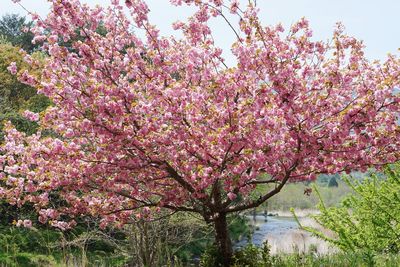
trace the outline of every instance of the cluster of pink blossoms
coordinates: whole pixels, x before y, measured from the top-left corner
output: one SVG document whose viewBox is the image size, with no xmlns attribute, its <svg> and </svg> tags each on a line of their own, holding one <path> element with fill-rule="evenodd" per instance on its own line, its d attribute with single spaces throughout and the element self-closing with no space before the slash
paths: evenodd
<svg viewBox="0 0 400 267">
<path fill-rule="evenodd" d="M 18 69 L 17 68 L 16 62 L 12 62 L 7 68 L 7 69 L 10 73 L 14 75 L 17 74 Z"/>
<path fill-rule="evenodd" d="M 7 124 L 8 135 L 1 145 L 0 197 L 18 206 L 31 201 L 45 218 L 50 217 L 61 227 L 61 216 L 87 214 L 102 217 L 102 226 L 113 222 L 128 223 L 132 214 L 145 207 L 144 214 L 150 212 L 146 207 L 198 212 L 209 222 L 217 212 L 229 213 L 257 206 L 278 192 L 287 181 L 313 180 L 317 174 L 357 170 L 363 171 L 372 166 L 376 167 L 399 160 L 400 130 L 397 122 L 400 110 L 399 96 L 393 89 L 400 86 L 400 61 L 392 55 L 384 62 L 371 62 L 365 58 L 361 42 L 345 34 L 340 24 L 335 31 L 331 42 L 314 41 L 307 20 L 302 19 L 286 33 L 281 25 L 265 26 L 259 22 L 256 5 L 240 6 L 239 1 L 170 1 L 174 4 L 195 4 L 199 10 L 186 22 L 179 22 L 174 26 L 184 34 L 183 38 L 163 37 L 148 19 L 149 8 L 143 0 L 125 1 L 126 7 L 115 1 L 109 8 L 92 8 L 75 0 L 53 0 L 51 12 L 45 20 L 38 20 L 35 41 L 43 42 L 43 48 L 49 55 L 39 80 L 27 73 L 20 78 L 51 99 L 54 104 L 40 116 L 41 129 L 52 130 L 53 136 L 23 135 Z M 238 61 L 236 66 L 226 66 L 208 25 L 209 20 L 227 12 L 233 13 L 242 18 L 234 31 L 238 38 L 232 45 L 231 51 Z M 48 215 L 49 192 L 57 192 L 67 205 L 56 207 L 57 212 Z M 276 184 L 276 188 L 254 199 L 249 196 L 257 184 Z M 143 39 L 131 31 L 132 27 L 144 30 L 147 36 Z M 36 121 L 39 115 L 27 112 L 27 117 Z M 107 34 L 101 35 L 96 31 L 102 24 Z M 128 8 L 131 19 L 125 15 L 124 8 Z M 71 47 L 66 47 L 59 41 L 69 42 Z M 14 65 L 9 70 L 15 74 Z"/>
</svg>

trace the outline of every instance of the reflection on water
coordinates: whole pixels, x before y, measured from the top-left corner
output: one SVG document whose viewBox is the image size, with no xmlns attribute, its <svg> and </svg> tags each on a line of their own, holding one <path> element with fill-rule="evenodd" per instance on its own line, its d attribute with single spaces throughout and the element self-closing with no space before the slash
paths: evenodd
<svg viewBox="0 0 400 267">
<path fill-rule="evenodd" d="M 255 216 L 248 216 L 249 222 L 255 229 L 253 234 L 250 240 L 244 239 L 239 242 L 235 245 L 236 249 L 244 246 L 250 242 L 251 243 L 257 246 L 261 246 L 267 239 L 269 244 L 271 247 L 271 253 L 276 254 L 274 253 L 282 252 L 289 253 L 297 251 L 302 252 L 310 252 L 311 251 L 323 254 L 329 253 L 332 250 L 327 243 L 313 236 L 309 233 L 299 229 L 299 226 L 293 217 L 283 217 L 279 216 L 273 217 L 268 217 L 259 214 Z"/>
</svg>

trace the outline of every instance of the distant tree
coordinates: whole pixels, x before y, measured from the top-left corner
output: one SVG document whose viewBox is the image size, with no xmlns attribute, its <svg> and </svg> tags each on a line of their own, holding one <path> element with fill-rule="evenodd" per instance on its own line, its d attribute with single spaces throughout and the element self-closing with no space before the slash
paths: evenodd
<svg viewBox="0 0 400 267">
<path fill-rule="evenodd" d="M 0 124 L 5 121 L 11 121 L 16 126 L 18 130 L 31 134 L 37 130 L 37 124 L 28 120 L 22 116 L 22 112 L 27 109 L 33 112 L 40 112 L 47 108 L 50 104 L 50 100 L 46 96 L 37 94 L 36 89 L 19 81 L 16 76 L 11 74 L 9 70 L 7 69 L 12 62 L 19 66 L 18 72 L 22 73 L 26 70 L 30 70 L 39 73 L 40 71 L 40 64 L 31 66 L 24 61 L 24 56 L 27 55 L 18 48 L 10 44 L 0 44 Z M 39 60 L 36 62 L 43 62 L 44 56 L 39 52 L 36 52 L 31 56 Z"/>
<path fill-rule="evenodd" d="M 29 31 L 33 26 L 33 21 L 27 21 L 26 18 L 16 14 L 5 14 L 0 20 L 0 36 L 15 46 L 19 46 L 20 47 L 28 52 L 34 51 L 39 45 L 32 44 L 33 37 L 34 35 Z"/>
<path fill-rule="evenodd" d="M 21 108 L 25 102 L 32 96 L 36 95 L 36 89 L 20 82 L 15 75 L 12 75 L 7 69 L 10 64 L 14 61 L 22 70 L 28 68 L 28 64 L 25 63 L 23 59 L 23 54 L 19 50 L 19 48 L 9 44 L 0 44 L 0 112 L 3 113 L 13 110 L 15 111 Z"/>
<path fill-rule="evenodd" d="M 329 181 L 328 186 L 329 187 L 338 187 L 338 183 L 335 176 L 332 176 Z"/>
<path fill-rule="evenodd" d="M 327 185 L 329 182 L 331 175 L 325 174 L 321 174 L 319 175 L 318 175 L 316 180 L 319 184 L 323 185 Z"/>
</svg>

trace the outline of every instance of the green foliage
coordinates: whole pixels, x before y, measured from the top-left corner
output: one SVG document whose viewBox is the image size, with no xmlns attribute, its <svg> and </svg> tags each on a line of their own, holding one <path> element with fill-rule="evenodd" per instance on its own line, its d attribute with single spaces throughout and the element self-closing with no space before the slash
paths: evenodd
<svg viewBox="0 0 400 267">
<path fill-rule="evenodd" d="M 245 216 L 233 215 L 228 217 L 228 230 L 230 234 L 231 239 L 234 241 L 239 241 L 245 237 L 249 237 L 251 234 L 252 229 L 250 228 L 248 224 L 248 220 Z"/>
<path fill-rule="evenodd" d="M 257 247 L 251 244 L 241 249 L 234 252 L 233 259 L 231 266 L 236 267 L 267 267 L 272 266 L 272 258 L 270 254 L 270 250 L 269 246 L 267 242 L 265 242 L 262 248 Z M 223 266 L 222 258 L 220 257 L 216 246 L 212 245 L 207 248 L 201 257 L 200 262 L 200 267 L 212 267 Z"/>
<path fill-rule="evenodd" d="M 29 66 L 23 59 L 23 55 L 18 47 L 13 46 L 9 44 L 0 43 L 0 111 L 1 113 L 13 111 L 18 111 L 29 106 L 31 106 L 38 108 L 42 105 L 41 111 L 48 106 L 48 99 L 43 96 L 37 97 L 36 89 L 22 83 L 18 81 L 17 77 L 9 72 L 7 68 L 12 62 L 16 63 L 19 73 L 28 70 L 32 72 L 32 74 L 39 76 L 40 74 L 40 66 Z M 45 57 L 41 52 L 34 52 L 31 56 L 42 63 Z"/>
<path fill-rule="evenodd" d="M 374 260 L 374 265 L 360 253 L 347 252 L 341 252 L 333 254 L 326 255 L 322 255 L 311 253 L 303 253 L 283 254 L 275 255 L 271 256 L 270 266 L 279 267 L 330 267 L 335 266 L 358 267 L 370 266 L 389 267 L 395 267 L 400 266 L 400 255 L 385 255 L 387 254 L 378 255 Z"/>
<path fill-rule="evenodd" d="M 11 74 L 7 69 L 11 62 L 16 62 L 17 65 L 20 72 L 30 68 L 23 60 L 23 55 L 20 53 L 19 48 L 13 46 L 9 44 L 0 44 L 0 128 L 3 121 L 11 121 L 16 127 L 20 131 L 30 134 L 36 132 L 38 127 L 37 123 L 29 121 L 22 116 L 21 112 L 27 109 L 36 112 L 40 112 L 46 109 L 51 103 L 47 97 L 37 94 L 35 89 L 19 82 L 16 76 Z M 38 52 L 31 56 L 42 61 L 44 56 Z M 2 134 L 0 130 L 0 141 L 2 138 Z M 39 70 L 34 70 L 38 74 Z"/>
<path fill-rule="evenodd" d="M 37 94 L 31 97 L 27 100 L 25 105 L 26 109 L 27 109 L 33 112 L 38 113 L 43 111 L 52 104 L 49 98 L 41 94 Z"/>
<path fill-rule="evenodd" d="M 263 247 L 257 247 L 253 245 L 250 245 L 240 250 L 235 252 L 232 267 L 305 267 L 321 267 L 344 266 L 352 267 L 369 266 L 394 267 L 400 266 L 400 254 L 379 254 L 371 258 L 361 252 L 342 252 L 325 255 L 318 254 L 311 251 L 304 253 L 298 252 L 290 254 L 281 254 L 271 255 L 269 249 L 268 243 L 264 243 Z M 200 264 L 201 267 L 214 267 L 221 266 L 221 262 L 218 262 L 219 257 L 215 247 L 209 247 L 202 256 Z"/>
<path fill-rule="evenodd" d="M 384 172 L 386 179 L 383 179 L 374 173 L 371 173 L 368 178 L 362 181 L 346 179 L 345 180 L 355 193 L 345 198 L 338 207 L 327 208 L 320 195 L 319 196 L 321 201 L 319 205 L 320 214 L 313 217 L 317 222 L 334 233 L 333 237 L 327 236 L 321 232 L 309 227 L 302 228 L 334 244 L 344 251 L 349 251 L 358 252 L 364 255 L 364 258 L 373 264 L 374 255 L 385 253 L 400 253 L 400 163 L 386 168 Z"/>
<path fill-rule="evenodd" d="M 215 245 L 210 245 L 212 246 L 207 247 L 203 254 L 202 255 L 200 261 L 200 267 L 214 267 L 222 266 L 221 258 L 219 254 L 218 249 Z"/>
<path fill-rule="evenodd" d="M 254 245 L 249 245 L 242 249 L 236 252 L 233 258 L 233 266 L 236 267 L 246 266 L 251 267 L 267 267 L 272 266 L 272 258 L 270 254 L 270 251 L 269 246 L 267 242 L 265 242 L 262 248 L 259 248 Z"/>
<path fill-rule="evenodd" d="M 39 230 L 31 230 L 23 228 L 19 228 L 8 225 L 2 225 L 0 228 L 0 266 L 54 266 L 56 262 L 53 256 L 51 256 L 51 249 L 50 244 L 55 241 L 58 240 L 61 234 L 57 231 L 44 229 Z"/>
<path fill-rule="evenodd" d="M 6 69 L 12 62 L 16 62 L 19 69 L 26 69 L 27 65 L 23 61 L 23 57 L 18 48 L 10 45 L 4 44 L 0 44 L 0 113 L 15 111 L 21 108 L 25 101 L 36 94 L 36 90 L 33 88 L 23 84 L 18 81 L 15 75 L 13 75 Z"/>
<path fill-rule="evenodd" d="M 38 126 L 39 125 L 35 122 L 30 121 L 23 117 L 20 113 L 14 112 L 6 112 L 8 113 L 0 114 L 0 122 L 7 121 L 11 121 L 11 122 L 16 128 L 19 131 L 29 134 L 29 135 L 34 133 L 37 132 Z"/>
<path fill-rule="evenodd" d="M 124 266 L 127 261 L 127 257 L 121 254 L 116 254 L 116 248 L 110 245 L 106 239 L 99 238 L 106 235 L 106 231 L 97 235 L 98 231 L 94 231 L 80 223 L 77 228 L 67 232 L 62 232 L 48 226 L 38 224 L 36 228 L 29 229 L 16 227 L 9 224 L 2 223 L 0 227 L 0 266 L 69 266 L 78 264 L 78 266 Z"/>
<path fill-rule="evenodd" d="M 8 255 L 0 253 L 0 266 L 15 267 L 21 266 L 28 267 L 52 267 L 57 265 L 56 261 L 55 260 L 52 256 L 38 255 L 27 253 L 19 253 L 13 256 Z"/>
</svg>

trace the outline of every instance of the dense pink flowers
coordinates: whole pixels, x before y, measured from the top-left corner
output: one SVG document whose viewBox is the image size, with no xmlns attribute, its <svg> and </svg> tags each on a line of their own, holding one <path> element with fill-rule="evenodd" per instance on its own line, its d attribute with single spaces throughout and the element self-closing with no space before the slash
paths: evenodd
<svg viewBox="0 0 400 267">
<path fill-rule="evenodd" d="M 39 119 L 39 114 L 32 112 L 28 110 L 24 111 L 24 114 L 22 115 L 26 116 L 24 117 L 31 121 L 38 121 Z"/>
<path fill-rule="evenodd" d="M 26 72 L 21 74 L 20 80 L 34 86 L 55 104 L 40 116 L 40 129 L 51 130 L 56 137 L 36 135 L 25 136 L 8 124 L 6 138 L 1 147 L 0 165 L 6 165 L 1 175 L 0 196 L 17 205 L 33 202 L 43 222 L 50 218 L 61 230 L 74 223 L 63 223 L 61 216 L 88 214 L 102 217 L 101 226 L 116 222 L 121 225 L 129 221 L 133 215 L 146 218 L 158 207 L 199 213 L 210 222 L 218 212 L 229 213 L 257 206 L 276 193 L 288 181 L 313 180 L 317 174 L 366 169 L 399 160 L 400 133 L 397 121 L 400 109 L 399 96 L 393 89 L 400 86 L 400 61 L 392 55 L 383 63 L 371 63 L 365 58 L 361 41 L 345 34 L 340 24 L 335 31 L 331 42 L 314 41 L 307 20 L 302 19 L 285 34 L 282 25 L 266 26 L 259 22 L 255 4 L 239 8 L 239 1 L 232 1 L 226 6 L 220 1 L 170 1 L 177 5 L 184 3 L 197 5 L 197 12 L 185 22 L 176 22 L 175 28 L 183 32 L 183 38 L 161 36 L 157 28 L 148 21 L 148 8 L 144 0 L 124 1 L 123 6 L 116 0 L 110 8 L 90 8 L 76 0 L 53 1 L 51 14 L 35 28 L 38 41 L 42 41 L 49 55 L 39 80 Z M 236 29 L 237 39 L 232 45 L 232 52 L 238 62 L 234 67 L 226 66 L 220 48 L 215 46 L 208 20 L 226 9 L 241 17 Z M 68 205 L 48 210 L 48 192 L 56 191 Z M 275 188 L 253 200 L 250 194 L 257 184 L 277 184 Z M 133 26 L 144 31 L 147 35 L 142 39 L 130 30 Z M 102 35 L 95 32 L 102 21 L 108 34 Z M 63 47 L 57 40 L 71 41 L 73 49 Z M 39 119 L 38 114 L 27 112 L 26 116 L 35 121 Z M 132 18 L 127 18 L 122 10 L 127 6 Z"/>
</svg>

